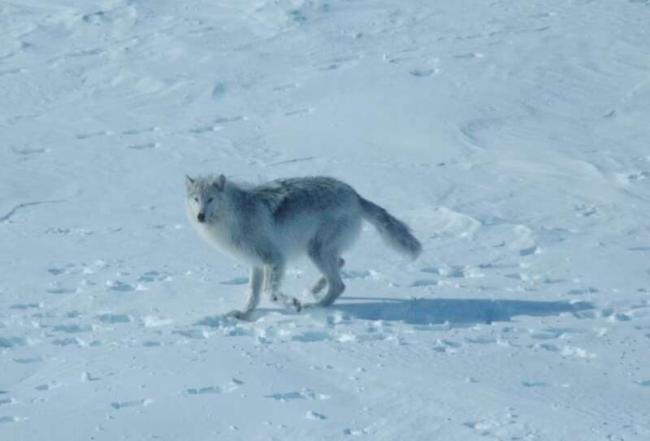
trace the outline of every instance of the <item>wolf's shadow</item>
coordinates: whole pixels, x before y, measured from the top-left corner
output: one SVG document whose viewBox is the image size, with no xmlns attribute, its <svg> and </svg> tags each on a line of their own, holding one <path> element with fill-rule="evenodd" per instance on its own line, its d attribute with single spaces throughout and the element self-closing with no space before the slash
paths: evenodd
<svg viewBox="0 0 650 441">
<path fill-rule="evenodd" d="M 429 299 L 411 299 L 345 297 L 331 307 L 355 318 L 366 320 L 398 321 L 415 325 L 439 324 L 448 323 L 453 325 L 468 326 L 475 324 L 487 324 L 498 321 L 509 321 L 516 316 L 555 316 L 565 313 L 575 313 L 594 308 L 593 304 L 586 302 L 573 303 L 556 301 L 497 300 L 479 299 L 447 299 L 443 298 Z"/>
</svg>

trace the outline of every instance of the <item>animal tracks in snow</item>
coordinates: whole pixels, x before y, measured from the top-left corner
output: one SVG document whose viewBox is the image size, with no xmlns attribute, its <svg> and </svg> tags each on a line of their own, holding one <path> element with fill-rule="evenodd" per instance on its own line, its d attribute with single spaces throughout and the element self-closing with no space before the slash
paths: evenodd
<svg viewBox="0 0 650 441">
<path fill-rule="evenodd" d="M 244 383 L 244 382 L 238 379 L 234 378 L 228 383 L 224 386 L 207 386 L 195 388 L 189 388 L 184 391 L 189 395 L 217 394 L 232 392 L 240 388 Z"/>
<path fill-rule="evenodd" d="M 210 386 L 194 387 L 185 389 L 184 393 L 188 396 L 194 396 L 210 394 L 217 394 L 230 393 L 235 391 L 239 389 L 245 383 L 241 380 L 236 378 L 232 378 L 226 385 L 220 386 Z"/>
<path fill-rule="evenodd" d="M 24 421 L 27 419 L 17 416 L 0 416 L 0 424 L 15 423 L 22 422 L 20 421 Z"/>
<path fill-rule="evenodd" d="M 498 440 L 504 439 L 513 440 L 533 440 L 540 439 L 541 431 L 522 421 L 515 409 L 508 408 L 503 415 L 497 415 L 490 417 L 465 422 L 464 426 L 470 429 L 482 437 Z"/>
<path fill-rule="evenodd" d="M 126 314 L 103 313 L 97 316 L 97 319 L 101 322 L 107 324 L 111 324 L 128 323 L 134 320 L 132 317 Z"/>
<path fill-rule="evenodd" d="M 111 402 L 110 405 L 114 410 L 118 411 L 131 409 L 138 408 L 143 408 L 149 406 L 155 402 L 151 399 L 146 398 L 144 399 L 133 400 L 127 401 L 121 401 Z"/>
<path fill-rule="evenodd" d="M 2 112 L 4 201 L 0 214 L 0 243 L 8 245 L 0 287 L 0 438 L 15 439 L 269 439 L 466 439 L 548 441 L 581 438 L 639 441 L 648 439 L 646 395 L 650 389 L 650 375 L 643 357 L 650 340 L 647 204 L 650 161 L 647 151 L 646 2 L 561 2 L 481 2 L 390 2 L 309 0 L 201 2 L 199 9 L 177 1 L 56 2 L 18 0 L 0 3 Z M 243 181 L 299 174 L 337 174 L 410 225 L 425 247 L 419 261 L 407 262 L 367 235 L 349 252 L 343 274 L 347 292 L 331 307 L 288 312 L 264 299 L 248 322 L 222 316 L 245 302 L 246 273 L 191 240 L 182 217 L 183 173 L 223 172 Z M 315 279 L 310 273 L 287 273 L 287 294 L 296 294 Z M 65 204 L 40 204 L 63 196 Z"/>
<path fill-rule="evenodd" d="M 166 346 L 222 338 L 251 337 L 262 347 L 275 343 L 320 345 L 333 343 L 353 346 L 383 342 L 388 344 L 405 345 L 412 336 L 424 331 L 441 332 L 458 327 L 489 326 L 511 321 L 521 316 L 554 317 L 566 313 L 589 320 L 591 307 L 587 302 L 580 303 L 506 300 L 494 301 L 477 299 L 445 299 L 429 289 L 455 289 L 457 281 L 477 282 L 494 276 L 493 271 L 508 278 L 509 266 L 500 264 L 457 265 L 444 263 L 423 266 L 420 271 L 431 278 L 418 278 L 414 272 L 410 284 L 413 290 L 425 290 L 426 298 L 401 299 L 343 298 L 330 309 L 319 309 L 287 317 L 282 313 L 262 311 L 247 323 L 218 316 L 208 316 L 192 325 L 176 325 L 177 321 L 155 314 L 140 316 L 109 309 L 89 315 L 70 310 L 66 316 L 44 316 L 37 318 L 40 329 L 47 333 L 46 341 L 57 348 L 90 348 L 115 344 L 122 346 L 139 346 L 153 350 Z M 148 288 L 147 295 L 156 294 L 150 290 L 175 281 L 174 276 L 166 271 L 153 269 L 139 273 L 126 272 L 121 262 L 98 260 L 90 263 L 62 263 L 48 266 L 47 273 L 57 283 L 59 296 L 73 295 L 80 290 L 100 293 L 137 295 Z M 567 328 L 548 328 L 533 329 L 528 334 L 517 334 L 515 341 L 509 335 L 478 334 L 459 339 L 436 336 L 428 350 L 447 356 L 456 356 L 470 350 L 473 345 L 515 346 L 555 353 L 564 358 L 589 360 L 596 356 L 594 352 L 570 341 L 576 335 Z M 386 284 L 385 275 L 375 270 L 345 269 L 342 276 L 352 283 L 373 283 Z M 229 386 L 208 385 L 187 387 L 186 394 L 193 395 L 224 393 Z M 10 350 L 32 344 L 27 339 L 2 335 L 0 347 Z M 136 342 L 120 338 L 123 329 L 149 329 L 154 335 L 141 336 Z M 43 304 L 13 304 L 13 311 L 22 314 L 38 315 Z M 530 231 L 515 229 L 516 246 L 523 247 L 530 242 Z M 245 285 L 249 280 L 245 277 L 235 277 L 219 282 L 225 285 Z M 32 363 L 28 357 L 15 357 L 17 363 Z M 43 359 L 35 358 L 33 363 L 42 363 Z M 35 339 L 34 344 L 40 344 L 41 339 Z M 559 284 L 571 282 L 559 280 Z"/>
<path fill-rule="evenodd" d="M 28 343 L 27 339 L 20 337 L 4 337 L 0 336 L 0 349 L 6 349 L 18 347 L 22 346 L 26 346 Z"/>
<path fill-rule="evenodd" d="M 147 271 L 139 275 L 133 275 L 128 272 L 119 269 L 123 264 L 119 262 L 115 263 L 109 263 L 102 260 L 98 260 L 91 263 L 54 265 L 47 269 L 48 273 L 55 278 L 47 292 L 54 294 L 71 294 L 96 289 L 95 287 L 103 285 L 107 292 L 126 293 L 137 291 L 146 291 L 149 285 L 173 281 L 173 277 L 166 272 L 153 270 Z M 69 287 L 75 283 L 76 288 Z"/>
</svg>

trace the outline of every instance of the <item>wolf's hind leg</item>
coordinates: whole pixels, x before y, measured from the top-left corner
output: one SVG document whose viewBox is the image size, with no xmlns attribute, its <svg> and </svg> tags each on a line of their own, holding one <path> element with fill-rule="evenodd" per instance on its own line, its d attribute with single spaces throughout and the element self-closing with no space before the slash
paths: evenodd
<svg viewBox="0 0 650 441">
<path fill-rule="evenodd" d="M 311 243 L 309 247 L 308 253 L 312 261 L 322 273 L 327 283 L 328 289 L 325 295 L 317 301 L 320 306 L 330 306 L 344 290 L 345 286 L 340 275 L 340 265 L 342 260 L 337 254 L 336 250 L 324 246 L 320 241 L 316 240 Z"/>
<path fill-rule="evenodd" d="M 324 276 L 320 278 L 319 278 L 310 291 L 313 295 L 320 293 L 327 285 L 327 280 Z M 338 261 L 339 269 L 343 267 L 345 263 L 345 261 L 343 258 L 339 257 L 339 263 Z"/>
</svg>

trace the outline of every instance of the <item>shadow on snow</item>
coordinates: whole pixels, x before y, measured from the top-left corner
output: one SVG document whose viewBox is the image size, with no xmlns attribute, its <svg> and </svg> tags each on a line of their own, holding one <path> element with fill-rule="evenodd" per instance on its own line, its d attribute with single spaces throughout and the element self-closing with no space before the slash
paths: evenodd
<svg viewBox="0 0 650 441">
<path fill-rule="evenodd" d="M 348 297 L 330 307 L 340 311 L 349 316 L 365 320 L 399 321 L 416 325 L 451 323 L 458 325 L 487 324 L 497 321 L 509 321 L 516 316 L 553 316 L 565 313 L 575 313 L 593 308 L 593 304 L 586 302 L 571 303 L 556 301 L 493 300 L 481 299 L 418 299 L 362 298 Z M 344 303 L 352 299 L 355 303 Z"/>
</svg>

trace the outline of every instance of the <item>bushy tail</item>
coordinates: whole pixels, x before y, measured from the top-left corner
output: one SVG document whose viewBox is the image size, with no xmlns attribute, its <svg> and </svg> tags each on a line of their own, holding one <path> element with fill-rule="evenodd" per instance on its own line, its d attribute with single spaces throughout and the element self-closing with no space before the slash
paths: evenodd
<svg viewBox="0 0 650 441">
<path fill-rule="evenodd" d="M 359 201 L 362 208 L 362 214 L 364 218 L 375 226 L 384 240 L 393 248 L 400 252 L 409 256 L 414 259 L 418 257 L 422 249 L 421 243 L 415 238 L 406 224 L 392 216 L 383 208 L 359 196 Z"/>
</svg>

